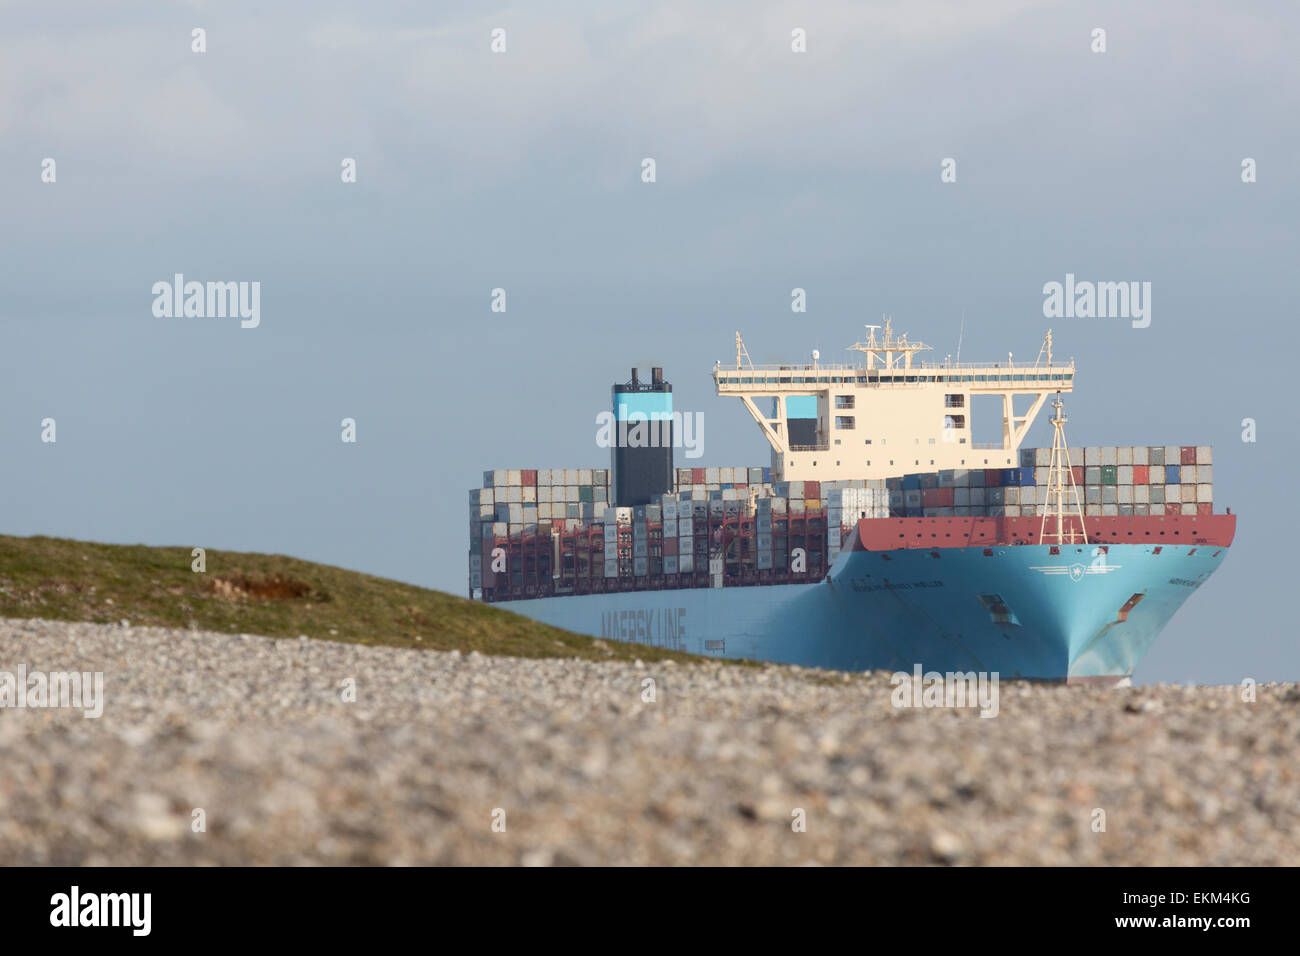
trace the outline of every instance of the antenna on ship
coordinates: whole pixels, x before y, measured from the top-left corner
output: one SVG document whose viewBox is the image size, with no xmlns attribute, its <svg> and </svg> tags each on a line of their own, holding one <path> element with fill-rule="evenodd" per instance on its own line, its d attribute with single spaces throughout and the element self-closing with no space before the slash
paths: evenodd
<svg viewBox="0 0 1300 956">
<path fill-rule="evenodd" d="M 737 329 L 736 334 L 736 369 L 742 369 L 742 360 L 749 365 L 751 370 L 753 367 L 753 363 L 743 343 L 741 334 Z"/>
<path fill-rule="evenodd" d="M 1040 362 L 1045 356 L 1046 360 L 1046 367 L 1050 368 L 1052 365 L 1052 354 L 1053 334 L 1051 329 L 1048 329 L 1038 357 L 1035 362 L 1035 368 L 1038 368 Z"/>
<path fill-rule="evenodd" d="M 1068 458 L 1068 450 L 1064 435 L 1064 425 L 1068 420 L 1062 413 L 1063 406 L 1059 391 L 1053 405 L 1057 415 L 1051 420 L 1054 430 L 1054 436 L 1049 469 L 1047 500 L 1040 526 L 1039 543 L 1079 543 L 1088 544 L 1082 507 Z M 1065 529 L 1067 518 L 1078 516 L 1078 531 Z M 1073 506 L 1068 513 L 1065 498 L 1067 479 Z M 1055 532 L 1047 532 L 1048 518 L 1055 517 Z"/>
<path fill-rule="evenodd" d="M 956 352 L 956 363 L 960 365 L 960 356 L 961 348 L 964 337 L 964 308 L 962 311 L 960 328 L 959 333 L 959 340 Z"/>
</svg>

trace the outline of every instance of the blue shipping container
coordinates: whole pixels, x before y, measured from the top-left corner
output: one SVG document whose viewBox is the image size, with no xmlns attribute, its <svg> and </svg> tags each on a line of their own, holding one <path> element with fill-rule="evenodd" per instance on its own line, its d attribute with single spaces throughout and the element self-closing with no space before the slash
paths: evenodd
<svg viewBox="0 0 1300 956">
<path fill-rule="evenodd" d="M 903 489 L 921 489 L 921 475 L 917 474 L 909 474 L 903 476 Z"/>
<path fill-rule="evenodd" d="M 1020 467 L 1019 472 L 1020 476 L 1018 484 L 1021 486 L 1031 486 L 1035 484 L 1035 477 L 1034 473 L 1035 469 L 1032 467 Z"/>
<path fill-rule="evenodd" d="M 1165 465 L 1166 484 L 1178 484 L 1180 481 L 1180 468 L 1176 465 Z"/>
</svg>

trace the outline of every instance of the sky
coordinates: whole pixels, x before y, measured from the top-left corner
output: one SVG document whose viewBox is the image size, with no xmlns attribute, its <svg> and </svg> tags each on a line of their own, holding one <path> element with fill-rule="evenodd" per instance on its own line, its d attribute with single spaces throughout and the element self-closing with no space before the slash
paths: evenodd
<svg viewBox="0 0 1300 956">
<path fill-rule="evenodd" d="M 1282 2 L 910 2 L 342 3 L 70 3 L 0 3 L 0 432 L 0 532 L 282 553 L 466 594 L 467 492 L 488 468 L 606 467 L 593 422 L 631 366 L 663 366 L 679 409 L 705 413 L 703 464 L 766 465 L 769 449 L 740 403 L 713 395 L 710 368 L 732 358 L 738 329 L 754 362 L 802 361 L 815 347 L 828 362 L 888 312 L 896 329 L 966 361 L 1034 358 L 1047 328 L 1079 368 L 1067 435 L 1072 445 L 1213 444 L 1216 504 L 1241 516 L 1227 561 L 1171 621 L 1135 674 L 1136 683 L 1300 680 L 1292 601 L 1298 454 L 1293 395 L 1300 162 L 1300 6 Z M 1151 282 L 1151 322 L 1043 317 L 1043 286 L 1069 274 L 1096 281 Z M 179 273 L 195 281 L 260 282 L 260 319 L 155 317 L 153 285 Z M 1051 443 L 1045 414 L 1025 445 Z M 793 288 L 806 289 L 807 313 L 790 312 Z M 341 419 L 355 419 L 357 442 L 341 442 Z M 57 442 L 41 442 L 43 419 L 55 419 Z M 806 53 L 791 51 L 793 29 L 806 30 Z M 956 160 L 956 182 L 940 181 L 945 158 Z M 490 310 L 495 288 L 506 289 L 506 312 Z M 493 29 L 505 30 L 505 53 L 491 51 Z M 655 182 L 642 182 L 643 159 L 655 159 Z M 356 182 L 342 182 L 343 160 L 355 160 Z M 1242 441 L 1244 418 L 1255 419 L 1256 441 Z"/>
</svg>

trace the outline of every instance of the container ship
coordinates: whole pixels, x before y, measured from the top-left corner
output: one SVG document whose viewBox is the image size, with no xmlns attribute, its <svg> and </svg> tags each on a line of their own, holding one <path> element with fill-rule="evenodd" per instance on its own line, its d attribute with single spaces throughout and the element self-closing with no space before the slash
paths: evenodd
<svg viewBox="0 0 1300 956">
<path fill-rule="evenodd" d="M 1212 449 L 1205 445 L 1069 447 L 1062 396 L 1073 391 L 1076 365 L 1054 360 L 1050 330 L 1034 362 L 924 363 L 917 355 L 929 347 L 896 334 L 887 320 L 848 349 L 863 354 L 857 362 L 824 365 L 815 351 L 807 363 L 754 366 L 737 332 L 735 368 L 714 365 L 716 395 L 740 399 L 770 447 L 769 465 L 737 467 L 674 467 L 674 452 L 691 421 L 672 408 L 672 388 L 658 367 L 612 387 L 609 468 L 493 469 L 470 494 L 469 596 L 575 632 L 718 657 L 755 659 L 834 669 L 997 673 L 1000 677 L 1071 682 L 1125 683 L 1163 626 L 1223 561 L 1234 536 L 1236 516 L 1214 511 Z M 972 441 L 972 401 L 981 395 L 1001 398 L 1001 442 L 992 445 Z M 1022 441 L 1051 398 L 1052 447 L 1023 448 Z"/>
</svg>

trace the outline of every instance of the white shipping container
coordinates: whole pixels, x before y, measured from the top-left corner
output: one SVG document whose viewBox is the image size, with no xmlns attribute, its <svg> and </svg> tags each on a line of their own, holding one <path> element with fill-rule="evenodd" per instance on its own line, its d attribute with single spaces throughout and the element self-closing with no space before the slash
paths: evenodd
<svg viewBox="0 0 1300 956">
<path fill-rule="evenodd" d="M 1196 468 L 1197 483 L 1212 483 L 1212 465 L 1206 464 L 1198 464 Z"/>
<path fill-rule="evenodd" d="M 1181 458 L 1181 446 L 1164 446 L 1164 451 L 1165 465 L 1176 465 L 1180 464 Z"/>
<path fill-rule="evenodd" d="M 1089 446 L 1085 448 L 1085 459 L 1083 463 L 1088 466 L 1100 466 L 1102 463 L 1102 449 L 1098 446 Z"/>
<path fill-rule="evenodd" d="M 1101 451 L 1102 465 L 1117 465 L 1117 456 L 1118 450 L 1117 446 L 1102 446 Z"/>
<path fill-rule="evenodd" d="M 1147 446 L 1134 446 L 1132 449 L 1132 463 L 1135 465 L 1147 465 L 1149 462 L 1149 450 Z"/>
<path fill-rule="evenodd" d="M 1208 483 L 1197 484 L 1196 497 L 1197 502 L 1203 502 L 1208 503 L 1212 502 L 1212 484 Z"/>
<path fill-rule="evenodd" d="M 1103 504 L 1101 507 L 1101 512 L 1102 516 L 1113 517 L 1118 516 L 1118 504 Z"/>
<path fill-rule="evenodd" d="M 1136 504 L 1148 504 L 1150 499 L 1149 496 L 1150 490 L 1148 485 L 1135 485 L 1133 488 L 1133 502 Z"/>
<path fill-rule="evenodd" d="M 522 489 L 522 499 L 525 504 L 537 504 L 537 488 L 530 486 L 524 486 Z"/>
<path fill-rule="evenodd" d="M 1129 485 L 1133 484 L 1133 469 L 1131 465 L 1125 465 L 1121 464 L 1117 470 L 1117 481 L 1120 486 Z"/>
<path fill-rule="evenodd" d="M 1024 505 L 1035 505 L 1038 501 L 1038 490 L 1037 486 L 1021 486 L 1019 490 L 1020 503 L 1022 507 L 1022 514 Z"/>
<path fill-rule="evenodd" d="M 501 469 L 493 470 L 493 485 L 497 488 L 502 488 L 508 485 L 508 474 L 507 470 Z"/>
<path fill-rule="evenodd" d="M 706 467 L 706 485 L 713 486 L 720 483 L 720 477 L 719 479 L 720 469 L 717 467 Z"/>
<path fill-rule="evenodd" d="M 604 576 L 607 578 L 614 578 L 618 577 L 618 560 L 605 560 L 605 567 Z"/>
<path fill-rule="evenodd" d="M 1212 465 L 1212 450 L 1211 446 L 1197 446 L 1196 451 L 1197 465 Z"/>
<path fill-rule="evenodd" d="M 687 553 L 683 553 L 679 555 L 679 569 L 680 573 L 694 573 L 694 558 L 693 554 Z"/>
<path fill-rule="evenodd" d="M 1181 508 L 1181 513 L 1184 515 L 1197 515 L 1197 507 L 1195 503 L 1182 503 Z"/>
<path fill-rule="evenodd" d="M 592 469 L 578 469 L 578 479 L 576 484 L 581 485 L 589 485 L 593 484 L 593 478 Z"/>
<path fill-rule="evenodd" d="M 1101 516 L 1102 504 L 1088 504 L 1084 506 L 1085 516 Z"/>
<path fill-rule="evenodd" d="M 1117 459 L 1116 463 L 1121 466 L 1131 466 L 1133 463 L 1133 446 L 1122 446 L 1117 449 Z"/>
<path fill-rule="evenodd" d="M 1169 484 L 1165 486 L 1165 503 L 1178 503 L 1182 500 L 1181 495 L 1182 485 Z"/>
<path fill-rule="evenodd" d="M 1117 501 L 1121 504 L 1133 504 L 1133 486 L 1129 485 L 1119 485 L 1117 488 Z"/>
<path fill-rule="evenodd" d="M 507 494 L 507 501 L 512 504 L 522 503 L 522 487 L 515 485 L 511 485 L 506 488 Z"/>
</svg>

